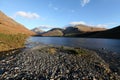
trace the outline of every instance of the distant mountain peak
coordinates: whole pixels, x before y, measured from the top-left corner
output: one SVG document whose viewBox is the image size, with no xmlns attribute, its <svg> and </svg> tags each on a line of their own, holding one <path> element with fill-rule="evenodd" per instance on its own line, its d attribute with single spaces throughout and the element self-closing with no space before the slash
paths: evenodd
<svg viewBox="0 0 120 80">
<path fill-rule="evenodd" d="M 64 35 L 63 30 L 65 29 L 58 28 L 54 28 L 50 30 L 46 32 L 45 31 L 42 35 L 41 33 L 41 36 L 63 36 Z"/>
<path fill-rule="evenodd" d="M 40 34 L 44 32 L 44 31 L 39 28 L 41 27 L 37 27 L 33 29 L 30 31 L 36 32 L 34 33 Z"/>
</svg>

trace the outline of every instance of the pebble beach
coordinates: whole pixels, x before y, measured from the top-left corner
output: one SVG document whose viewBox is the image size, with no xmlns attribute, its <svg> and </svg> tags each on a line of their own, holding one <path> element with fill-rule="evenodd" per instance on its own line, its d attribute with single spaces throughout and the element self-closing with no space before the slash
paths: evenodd
<svg viewBox="0 0 120 80">
<path fill-rule="evenodd" d="M 65 47 L 59 47 L 44 45 L 38 45 L 38 46 L 26 49 L 18 53 L 18 54 L 7 57 L 1 60 L 0 61 L 0 80 L 120 80 L 120 76 L 116 73 L 111 70 L 109 64 L 104 61 L 95 51 L 90 50 L 81 48 Z M 76 50 L 79 51 L 76 55 Z"/>
</svg>

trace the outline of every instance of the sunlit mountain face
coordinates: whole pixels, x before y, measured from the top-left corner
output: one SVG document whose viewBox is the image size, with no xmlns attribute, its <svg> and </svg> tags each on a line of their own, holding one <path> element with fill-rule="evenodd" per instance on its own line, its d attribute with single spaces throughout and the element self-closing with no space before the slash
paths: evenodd
<svg viewBox="0 0 120 80">
<path fill-rule="evenodd" d="M 18 34 L 19 33 L 31 35 L 35 33 L 29 30 L 19 23 L 18 23 L 6 15 L 2 12 L 0 10 L 0 33 L 11 34 Z"/>
</svg>

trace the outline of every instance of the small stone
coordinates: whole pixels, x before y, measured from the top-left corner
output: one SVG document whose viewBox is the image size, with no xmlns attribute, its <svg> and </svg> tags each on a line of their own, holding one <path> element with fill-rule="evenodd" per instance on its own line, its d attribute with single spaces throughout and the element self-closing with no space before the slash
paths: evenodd
<svg viewBox="0 0 120 80">
<path fill-rule="evenodd" d="M 5 78 L 8 80 L 11 78 L 7 77 Z"/>
<path fill-rule="evenodd" d="M 13 68 L 16 70 L 17 70 L 20 68 L 18 67 Z"/>
<path fill-rule="evenodd" d="M 105 50 L 107 48 L 102 48 L 102 50 Z"/>
<path fill-rule="evenodd" d="M 71 71 L 67 70 L 66 69 L 66 73 L 69 73 Z"/>
<path fill-rule="evenodd" d="M 15 53 L 15 51 L 12 51 L 12 53 Z"/>
<path fill-rule="evenodd" d="M 93 79 L 93 80 L 97 80 L 94 76 Z"/>
<path fill-rule="evenodd" d="M 17 77 L 18 75 L 19 74 L 15 74 L 14 77 Z"/>
<path fill-rule="evenodd" d="M 6 61 L 7 65 L 9 62 L 10 61 Z"/>
<path fill-rule="evenodd" d="M 86 78 L 84 77 L 82 77 L 83 80 Z"/>
<path fill-rule="evenodd" d="M 78 78 L 78 74 L 74 73 L 73 76 L 74 78 Z"/>
<path fill-rule="evenodd" d="M 2 60 L 2 62 L 5 62 L 5 60 Z"/>
<path fill-rule="evenodd" d="M 114 73 L 117 75 L 117 72 Z"/>
<path fill-rule="evenodd" d="M 0 71 L 0 75 L 4 73 L 5 72 L 4 69 L 1 69 Z"/>
</svg>

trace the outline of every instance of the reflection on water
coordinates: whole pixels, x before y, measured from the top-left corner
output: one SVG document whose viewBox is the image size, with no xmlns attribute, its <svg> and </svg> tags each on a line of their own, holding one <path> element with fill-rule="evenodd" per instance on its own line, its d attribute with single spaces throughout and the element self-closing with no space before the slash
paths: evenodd
<svg viewBox="0 0 120 80">
<path fill-rule="evenodd" d="M 30 37 L 28 40 L 28 41 L 38 43 L 38 42 L 46 44 L 61 45 L 65 46 L 78 47 L 82 47 L 91 49 L 95 49 L 95 50 L 104 48 L 110 51 L 116 52 L 120 53 L 120 40 L 118 39 L 103 39 L 89 38 L 72 38 L 58 37 Z"/>
</svg>

